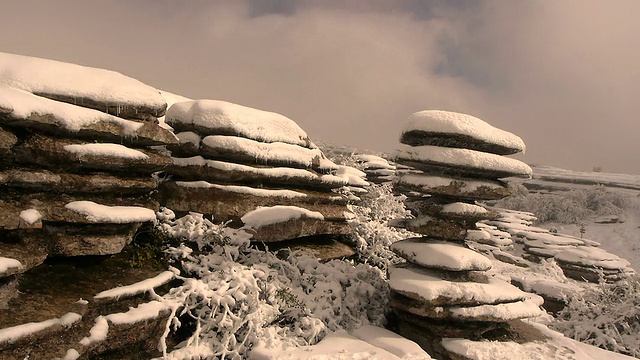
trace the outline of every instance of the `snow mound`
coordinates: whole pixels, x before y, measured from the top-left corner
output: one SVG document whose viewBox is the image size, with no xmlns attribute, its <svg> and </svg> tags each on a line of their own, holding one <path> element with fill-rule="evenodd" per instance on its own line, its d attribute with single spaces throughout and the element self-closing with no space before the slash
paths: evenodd
<svg viewBox="0 0 640 360">
<path fill-rule="evenodd" d="M 69 312 L 61 317 L 47 320 L 40 322 L 35 322 L 23 324 L 7 328 L 0 329 L 0 344 L 9 342 L 10 343 L 30 334 L 36 333 L 51 327 L 56 326 L 70 327 L 73 324 L 81 320 L 82 316 L 80 314 Z"/>
<path fill-rule="evenodd" d="M 294 206 L 277 205 L 272 207 L 263 207 L 249 212 L 241 217 L 241 221 L 245 224 L 245 228 L 259 229 L 260 228 L 269 225 L 304 218 L 324 220 L 324 217 L 321 213 Z"/>
<path fill-rule="evenodd" d="M 280 114 L 260 110 L 222 101 L 212 100 L 197 100 L 177 103 L 168 108 L 166 119 L 167 123 L 176 127 L 181 123 L 195 126 L 209 130 L 212 134 L 231 135 L 240 136 L 262 142 L 282 142 L 311 148 L 315 147 L 309 139 L 307 135 L 294 121 Z"/>
<path fill-rule="evenodd" d="M 494 127 L 482 120 L 473 116 L 454 112 L 435 110 L 426 110 L 412 114 L 409 118 L 402 132 L 403 134 L 412 131 L 421 131 L 431 133 L 450 134 L 463 135 L 492 144 L 502 146 L 516 150 L 518 150 L 513 152 L 524 152 L 526 148 L 525 144 L 521 138 L 509 132 Z"/>
<path fill-rule="evenodd" d="M 116 105 L 121 104 L 154 108 L 161 110 L 165 109 L 166 103 L 159 91 L 134 79 L 113 71 L 83 66 L 51 60 L 5 53 L 0 53 L 0 83 L 36 94 L 45 94 L 66 96 L 76 98 L 87 98 L 99 102 Z"/>
<path fill-rule="evenodd" d="M 499 319 L 503 321 L 507 321 L 516 319 L 537 317 L 543 314 L 542 310 L 540 308 L 542 302 L 535 299 L 527 299 L 527 300 L 495 305 L 484 305 L 468 307 L 454 307 L 450 308 L 453 318 L 466 319 L 476 319 L 489 318 L 494 320 Z"/>
<path fill-rule="evenodd" d="M 420 238 L 412 238 L 393 243 L 390 248 L 404 258 L 412 262 L 423 266 L 454 271 L 485 271 L 490 269 L 492 265 L 491 261 L 482 255 L 461 245 L 448 242 L 427 242 Z"/>
<path fill-rule="evenodd" d="M 472 204 L 460 202 L 456 202 L 454 203 L 447 204 L 442 207 L 442 213 L 455 214 L 463 214 L 478 215 L 487 214 L 489 211 L 486 209 L 484 207 Z"/>
<path fill-rule="evenodd" d="M 396 161 L 401 160 L 406 160 L 455 168 L 459 167 L 466 168 L 489 171 L 494 171 L 504 173 L 504 177 L 513 176 L 519 176 L 530 177 L 533 171 L 527 164 L 515 159 L 488 153 L 465 149 L 437 147 L 439 146 L 422 145 L 424 146 L 409 147 L 402 149 L 396 151 L 395 155 Z"/>
<path fill-rule="evenodd" d="M 64 150 L 71 153 L 77 154 L 80 156 L 104 156 L 108 157 L 132 159 L 143 160 L 148 158 L 148 156 L 142 152 L 119 144 L 105 143 L 94 143 L 90 144 L 81 144 L 65 145 Z"/>
<path fill-rule="evenodd" d="M 113 223 L 117 224 L 128 223 L 155 221 L 156 217 L 155 213 L 153 210 L 145 208 L 132 206 L 108 206 L 89 201 L 74 201 L 65 205 L 65 208 L 84 215 L 87 220 L 93 223 Z"/>
</svg>

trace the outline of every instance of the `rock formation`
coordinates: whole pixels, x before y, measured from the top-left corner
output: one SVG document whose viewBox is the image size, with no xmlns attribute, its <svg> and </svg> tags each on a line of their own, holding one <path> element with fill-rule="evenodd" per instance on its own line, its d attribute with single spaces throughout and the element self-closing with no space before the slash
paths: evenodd
<svg viewBox="0 0 640 360">
<path fill-rule="evenodd" d="M 163 314 L 170 310 L 165 305 L 152 302 L 144 293 L 171 280 L 174 273 L 165 274 L 150 287 L 138 288 L 120 296 L 93 296 L 118 285 L 154 278 L 163 268 L 132 269 L 119 257 L 107 258 L 102 255 L 118 254 L 131 242 L 141 225 L 155 220 L 159 204 L 151 195 L 157 188 L 159 182 L 151 175 L 171 164 L 171 159 L 148 147 L 176 143 L 178 138 L 158 124 L 157 118 L 165 113 L 166 103 L 159 91 L 118 73 L 47 60 L 0 53 L 0 350 L 3 358 L 63 358 L 69 351 L 91 356 L 147 341 L 139 330 L 162 332 Z M 147 314 L 135 321 L 127 311 Z M 102 340 L 115 337 L 119 339 L 106 343 Z"/>
<path fill-rule="evenodd" d="M 350 215 L 346 207 L 348 199 L 335 191 L 346 186 L 364 186 L 367 182 L 349 172 L 356 170 L 338 166 L 330 161 L 297 124 L 284 116 L 221 101 L 207 100 L 177 102 L 167 111 L 166 120 L 178 133 L 179 143 L 167 147 L 172 153 L 172 164 L 166 169 L 171 179 L 162 183 L 160 191 L 161 203 L 177 213 L 195 211 L 212 217 L 217 222 L 229 222 L 229 226 L 251 233 L 252 241 L 267 244 L 272 249 L 285 245 L 295 247 L 303 243 L 318 256 L 325 259 L 352 255 L 353 251 L 347 246 L 333 240 L 332 236 L 351 234 L 351 227 L 346 223 Z"/>
<path fill-rule="evenodd" d="M 445 337 L 458 337 L 472 339 L 493 338 L 509 332 L 508 321 L 540 315 L 540 298 L 523 292 L 505 281 L 487 276 L 484 272 L 491 268 L 491 260 L 465 246 L 464 241 L 469 238 L 490 240 L 490 234 L 476 227 L 477 221 L 495 219 L 499 214 L 474 203 L 480 200 L 495 200 L 508 196 L 511 192 L 499 178 L 513 176 L 529 176 L 532 170 L 521 161 L 501 156 L 524 151 L 524 144 L 519 137 L 493 127 L 481 120 L 467 115 L 438 111 L 422 111 L 411 116 L 401 135 L 401 142 L 410 146 L 396 152 L 395 161 L 399 164 L 413 167 L 421 171 L 402 174 L 395 181 L 395 186 L 407 194 L 406 206 L 415 217 L 396 221 L 396 225 L 425 236 L 403 240 L 392 245 L 392 250 L 405 259 L 406 263 L 390 269 L 391 305 L 400 321 L 399 329 L 401 334 L 418 342 L 432 354 L 449 357 L 439 341 Z"/>
</svg>

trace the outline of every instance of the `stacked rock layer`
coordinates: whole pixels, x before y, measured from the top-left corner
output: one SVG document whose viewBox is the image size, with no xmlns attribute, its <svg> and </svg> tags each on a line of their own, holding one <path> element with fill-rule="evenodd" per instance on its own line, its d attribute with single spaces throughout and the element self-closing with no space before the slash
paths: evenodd
<svg viewBox="0 0 640 360">
<path fill-rule="evenodd" d="M 154 221 L 159 205 L 150 195 L 159 186 L 152 174 L 171 164 L 171 159 L 148 147 L 178 143 L 173 133 L 159 126 L 156 117 L 164 115 L 166 103 L 158 90 L 115 72 L 41 59 L 0 53 L 0 349 L 6 356 L 48 358 L 65 355 L 49 337 L 56 331 L 77 335 L 76 343 L 87 334 L 96 317 L 109 310 L 92 300 L 74 304 L 79 298 L 92 299 L 95 293 L 123 283 L 153 277 L 158 269 L 139 271 L 123 270 L 114 264 L 109 268 L 99 267 L 104 257 L 87 260 L 96 272 L 90 273 L 74 267 L 86 256 L 119 254 L 143 223 Z M 48 258 L 57 258 L 50 264 L 41 264 Z M 134 307 L 138 302 L 132 301 L 126 304 Z"/>
<path fill-rule="evenodd" d="M 281 241 L 325 235 L 342 235 L 351 233 L 351 229 L 347 222 L 349 215 L 346 208 L 347 199 L 333 190 L 349 185 L 368 185 L 360 178 L 335 175 L 341 169 L 326 157 L 295 122 L 282 115 L 216 100 L 198 100 L 175 103 L 167 112 L 166 120 L 176 131 L 180 143 L 168 147 L 172 153 L 172 163 L 167 171 L 172 178 L 161 185 L 161 197 L 164 205 L 177 212 L 195 211 L 212 216 L 216 222 L 229 222 L 229 226 L 242 229 L 251 235 L 252 241 L 269 243 L 271 248 Z M 331 250 L 320 257 L 329 258 L 352 254 L 351 249 L 331 240 L 328 245 Z"/>
<path fill-rule="evenodd" d="M 392 245 L 392 250 L 405 259 L 406 263 L 390 269 L 391 305 L 400 320 L 400 330 L 403 335 L 419 342 L 429 351 L 440 354 L 443 350 L 439 342 L 442 337 L 485 338 L 496 332 L 506 331 L 508 321 L 540 315 L 540 300 L 502 280 L 490 277 L 483 273 L 491 268 L 491 260 L 468 248 L 465 243 L 469 230 L 474 237 L 484 234 L 476 226 L 476 222 L 495 218 L 497 214 L 478 205 L 475 201 L 500 199 L 509 195 L 510 191 L 500 178 L 514 176 L 530 176 L 530 167 L 517 160 L 503 156 L 523 151 L 525 147 L 521 139 L 513 134 L 495 128 L 483 121 L 472 116 L 442 111 L 423 111 L 412 115 L 402 133 L 400 141 L 410 146 L 396 152 L 395 162 L 420 170 L 399 175 L 393 184 L 407 195 L 406 205 L 415 217 L 396 221 L 396 225 L 425 236 L 403 240 Z"/>
</svg>

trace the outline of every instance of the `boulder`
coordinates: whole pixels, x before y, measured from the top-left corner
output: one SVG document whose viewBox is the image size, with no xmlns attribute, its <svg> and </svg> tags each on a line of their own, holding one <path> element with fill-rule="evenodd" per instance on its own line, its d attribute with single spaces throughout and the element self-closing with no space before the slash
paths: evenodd
<svg viewBox="0 0 640 360">
<path fill-rule="evenodd" d="M 308 253 L 321 261 L 328 261 L 336 259 L 343 259 L 351 257 L 356 254 L 352 247 L 339 241 L 333 239 L 333 236 L 319 235 L 321 236 L 314 236 L 298 238 L 292 241 L 286 241 L 269 244 L 269 250 L 278 252 L 279 256 L 283 253 L 286 254 L 299 251 L 304 253 Z"/>
<path fill-rule="evenodd" d="M 123 176 L 115 176 L 104 174 L 83 175 L 64 173 L 56 173 L 45 170 L 34 170 L 26 169 L 11 169 L 0 172 L 0 186 L 4 186 L 8 188 L 25 190 L 39 192 L 47 191 L 51 193 L 84 194 L 101 194 L 105 193 L 116 194 L 120 196 L 147 194 L 156 189 L 158 185 L 158 181 L 151 177 L 128 178 Z"/>
<path fill-rule="evenodd" d="M 419 170 L 457 176 L 464 176 L 474 178 L 496 179 L 508 177 L 530 177 L 532 174 L 532 169 L 526 164 L 518 160 L 488 153 L 465 149 L 449 148 L 426 145 L 416 147 L 406 148 L 396 151 L 395 156 L 395 162 L 406 165 Z"/>
<path fill-rule="evenodd" d="M 37 166 L 52 170 L 63 168 L 70 172 L 80 172 L 88 170 L 100 170 L 118 172 L 123 172 L 131 174 L 149 174 L 163 169 L 171 164 L 171 159 L 153 150 L 131 149 L 119 144 L 103 143 L 84 143 L 77 140 L 60 139 L 39 135 L 32 135 L 22 143 L 14 147 L 13 154 L 15 162 L 29 166 Z"/>
<path fill-rule="evenodd" d="M 401 134 L 400 142 L 412 146 L 421 146 L 425 145 L 468 149 L 502 155 L 507 155 L 525 151 L 526 147 L 521 138 L 509 132 L 494 127 L 480 119 L 470 115 L 446 111 L 426 110 L 411 114 Z"/>
<path fill-rule="evenodd" d="M 506 197 L 512 194 L 506 183 L 499 181 L 453 177 L 431 174 L 405 174 L 397 177 L 394 181 L 394 186 L 401 191 L 413 191 L 425 194 L 429 194 L 458 199 L 471 201 L 478 200 L 498 200 Z"/>
<path fill-rule="evenodd" d="M 188 158 L 172 158 L 173 164 L 165 170 L 179 179 L 198 180 L 220 183 L 235 184 L 241 184 L 259 187 L 266 186 L 273 186 L 288 187 L 317 190 L 328 190 L 337 188 L 347 185 L 347 181 L 342 177 L 331 175 L 322 175 L 310 169 L 296 169 L 284 167 L 251 166 L 214 160 L 208 160 L 198 156 Z"/>
<path fill-rule="evenodd" d="M 97 140 L 105 142 L 121 142 L 127 145 L 140 146 L 163 145 L 177 143 L 177 139 L 173 133 L 152 122 L 138 122 L 124 119 L 97 111 L 40 97 L 25 91 L 0 85 L 0 94 L 5 102 L 9 102 L 13 108 L 13 112 L 6 114 L 0 114 L 0 122 L 3 126 L 28 129 L 56 136 L 83 139 L 93 141 Z"/>
</svg>

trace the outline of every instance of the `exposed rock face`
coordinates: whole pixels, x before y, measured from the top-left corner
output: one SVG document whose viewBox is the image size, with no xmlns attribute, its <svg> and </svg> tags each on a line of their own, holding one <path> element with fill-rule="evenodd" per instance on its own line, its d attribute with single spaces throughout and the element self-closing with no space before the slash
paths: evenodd
<svg viewBox="0 0 640 360">
<path fill-rule="evenodd" d="M 179 142 L 173 133 L 159 126 L 157 117 L 163 115 L 167 104 L 157 90 L 118 73 L 47 60 L 0 53 L 0 353 L 2 358 L 62 358 L 76 354 L 88 358 L 138 343 L 156 350 L 169 310 L 164 304 L 154 304 L 144 295 L 150 288 L 106 300 L 93 298 L 97 293 L 123 283 L 139 281 L 157 275 L 163 268 L 133 269 L 121 259 L 117 265 L 109 255 L 119 254 L 133 239 L 141 225 L 155 220 L 159 204 L 151 195 L 159 185 L 153 173 L 172 165 L 171 158 L 147 147 L 153 145 L 167 145 Z M 109 330 L 106 341 L 98 339 L 82 342 L 95 324 L 105 319 Z"/>
<path fill-rule="evenodd" d="M 330 236 L 350 234 L 351 229 L 347 222 L 349 215 L 346 206 L 348 199 L 334 190 L 345 186 L 369 184 L 360 178 L 351 177 L 324 155 L 295 122 L 281 115 L 215 100 L 197 100 L 175 104 L 168 110 L 166 119 L 178 132 L 179 143 L 168 146 L 173 156 L 172 163 L 166 170 L 172 179 L 161 184 L 160 195 L 162 204 L 175 211 L 182 212 L 195 211 L 212 217 L 217 223 L 230 221 L 229 226 L 243 229 L 256 242 L 274 243 L 303 238 L 315 254 L 327 259 L 346 253 L 342 247 L 320 241 L 320 235 Z M 319 249 L 326 246 L 325 252 Z"/>
<path fill-rule="evenodd" d="M 540 315 L 542 299 L 523 292 L 514 286 L 499 279 L 488 277 L 482 273 L 491 267 L 491 262 L 482 255 L 466 247 L 463 242 L 470 237 L 480 241 L 491 239 L 490 233 L 475 226 L 478 221 L 496 219 L 499 214 L 476 204 L 475 200 L 497 200 L 510 195 L 509 189 L 498 178 L 513 176 L 530 176 L 531 170 L 524 162 L 500 156 L 524 151 L 524 144 L 519 137 L 491 126 L 479 119 L 467 115 L 437 111 L 422 111 L 411 116 L 401 136 L 401 142 L 411 146 L 396 152 L 395 162 L 421 170 L 405 171 L 393 182 L 397 190 L 408 192 L 407 207 L 415 218 L 397 220 L 395 224 L 426 236 L 404 240 L 394 244 L 391 249 L 412 264 L 396 266 L 390 270 L 391 305 L 402 322 L 400 330 L 403 335 L 420 343 L 424 347 L 448 359 L 449 354 L 439 345 L 442 337 L 480 338 L 499 329 L 507 329 L 508 321 Z"/>
</svg>

